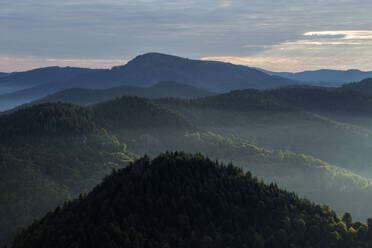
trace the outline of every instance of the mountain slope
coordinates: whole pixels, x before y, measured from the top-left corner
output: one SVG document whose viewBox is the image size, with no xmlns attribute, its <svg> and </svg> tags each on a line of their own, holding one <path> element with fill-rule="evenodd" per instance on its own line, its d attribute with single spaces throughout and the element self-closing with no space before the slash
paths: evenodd
<svg viewBox="0 0 372 248">
<path fill-rule="evenodd" d="M 159 104 L 182 114 L 192 122 L 204 128 L 225 135 L 233 135 L 246 139 L 259 146 L 272 149 L 287 149 L 299 153 L 307 154 L 364 175 L 372 175 L 370 163 L 372 158 L 370 152 L 372 145 L 372 133 L 369 129 L 345 122 L 336 121 L 328 117 L 301 109 L 301 104 L 296 102 L 284 101 L 284 97 L 277 97 L 282 92 L 290 92 L 280 89 L 273 92 L 252 90 L 236 91 L 230 93 L 191 100 L 171 99 L 160 99 L 155 101 Z M 289 95 L 295 99 L 300 98 L 299 102 L 308 96 L 304 89 L 305 96 L 293 94 Z M 348 104 L 347 99 L 338 98 L 343 102 L 344 107 Z M 314 100 L 314 106 L 318 105 L 315 98 L 308 97 Z M 305 100 L 311 107 L 312 101 Z M 330 109 L 334 105 L 329 105 Z"/>
<path fill-rule="evenodd" d="M 253 178 L 250 173 L 245 173 L 231 165 L 225 167 L 199 155 L 190 155 L 182 153 L 168 153 L 160 156 L 151 161 L 144 158 L 122 170 L 115 172 L 86 196 L 68 203 L 49 214 L 18 235 L 12 247 L 16 248 L 31 247 L 82 247 L 204 247 L 357 247 L 370 244 L 371 235 L 367 234 L 368 228 L 364 223 L 353 223 L 350 216 L 346 215 L 342 220 L 330 209 L 299 198 L 294 194 L 279 189 L 274 185 L 266 185 Z"/>
</svg>

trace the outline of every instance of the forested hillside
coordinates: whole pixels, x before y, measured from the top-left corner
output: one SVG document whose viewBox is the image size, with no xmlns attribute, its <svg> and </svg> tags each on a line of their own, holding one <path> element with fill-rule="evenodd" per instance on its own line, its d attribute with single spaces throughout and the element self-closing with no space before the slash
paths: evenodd
<svg viewBox="0 0 372 248">
<path fill-rule="evenodd" d="M 265 149 L 253 144 L 250 139 L 245 139 L 243 135 L 229 135 L 232 133 L 226 131 L 224 135 L 218 134 L 212 131 L 215 122 L 209 120 L 208 125 L 203 125 L 190 118 L 182 117 L 179 113 L 173 112 L 159 106 L 156 102 L 141 98 L 125 97 L 116 100 L 91 106 L 96 113 L 97 122 L 101 123 L 117 137 L 120 142 L 126 144 L 128 150 L 140 155 L 148 154 L 154 156 L 166 150 L 183 150 L 194 153 L 200 152 L 216 159 L 227 162 L 233 161 L 234 163 L 251 171 L 268 182 L 275 181 L 282 186 L 297 192 L 319 202 L 330 204 L 340 212 L 355 210 L 356 218 L 363 219 L 369 216 L 370 205 L 365 197 L 372 191 L 370 180 L 344 169 L 329 164 L 314 158 L 279 149 L 273 150 Z M 255 100 L 247 101 L 246 105 L 240 107 L 247 110 L 252 104 L 256 110 L 259 106 L 264 109 L 270 109 L 275 108 L 279 113 L 285 110 L 292 111 L 292 109 L 276 103 L 271 100 L 256 96 Z M 207 119 L 212 114 L 219 114 L 208 108 L 208 112 L 203 113 Z M 227 116 L 225 122 L 230 122 L 234 120 L 232 116 Z M 352 197 L 354 201 L 344 201 L 345 197 Z M 242 102 L 239 98 L 235 97 L 236 102 Z M 271 112 L 265 112 L 270 116 Z M 192 108 L 187 108 L 192 112 Z"/>
<path fill-rule="evenodd" d="M 189 100 L 168 99 L 155 101 L 143 98 L 126 96 L 113 100 L 85 107 L 62 103 L 47 103 L 26 108 L 0 116 L 0 123 L 3 128 L 0 132 L 1 184 L 0 182 L 2 219 L 0 223 L 3 239 L 11 234 L 15 229 L 23 226 L 63 201 L 69 199 L 89 190 L 95 185 L 113 168 L 122 168 L 135 158 L 145 154 L 155 156 L 167 150 L 171 151 L 180 150 L 195 153 L 200 152 L 220 161 L 233 162 L 245 170 L 249 170 L 267 182 L 275 181 L 281 186 L 321 203 L 330 204 L 339 214 L 350 210 L 359 221 L 371 216 L 369 196 L 372 192 L 372 185 L 370 180 L 357 174 L 309 156 L 294 153 L 284 149 L 267 149 L 259 147 L 257 140 L 245 135 L 252 129 L 269 122 L 273 125 L 300 118 L 311 126 L 315 123 L 326 131 L 337 134 L 349 135 L 342 138 L 364 137 L 368 141 L 368 131 L 360 128 L 345 126 L 299 110 L 277 100 L 274 96 L 258 91 L 251 91 L 251 95 L 243 91 L 218 96 Z"/>
<path fill-rule="evenodd" d="M 372 97 L 355 93 L 340 92 L 329 92 L 325 90 L 302 88 L 285 88 L 271 91 L 261 91 L 253 90 L 235 91 L 230 93 L 191 100 L 171 99 L 161 99 L 155 101 L 159 104 L 182 114 L 195 124 L 224 135 L 233 135 L 247 139 L 251 142 L 263 147 L 275 149 L 286 149 L 313 156 L 348 169 L 358 173 L 370 173 L 370 162 L 372 158 L 369 151 L 372 147 L 372 134 L 370 129 L 361 124 L 362 118 L 367 116 L 369 111 L 367 107 L 360 108 L 359 112 L 353 110 L 359 106 L 370 102 Z M 351 121 L 351 116 L 355 116 L 355 120 Z M 337 114 L 338 118 L 331 118 Z M 328 98 L 323 96 L 334 96 Z"/>
<path fill-rule="evenodd" d="M 115 137 L 110 135 L 104 130 L 96 126 L 92 119 L 93 112 L 89 109 L 67 104 L 43 104 L 19 111 L 13 114 L 1 116 L 0 121 L 0 179 L 0 241 L 6 239 L 16 230 L 31 222 L 35 218 L 40 217 L 48 211 L 67 199 L 76 197 L 81 193 L 86 192 L 94 186 L 107 174 L 114 168 L 121 168 L 133 159 L 133 155 L 125 150 L 125 146 L 121 145 Z"/>
<path fill-rule="evenodd" d="M 299 198 L 296 194 L 281 190 L 274 184 L 267 185 L 259 181 L 248 172 L 244 172 L 232 165 L 224 166 L 200 155 L 191 155 L 180 152 L 163 154 L 150 161 L 146 156 L 124 169 L 115 172 L 108 177 L 89 194 L 67 203 L 53 211 L 18 235 L 12 248 L 85 247 L 214 247 L 369 247 L 372 241 L 371 226 L 358 222 L 353 222 L 352 217 L 347 212 L 341 220 L 330 207 L 317 205 L 307 200 Z"/>
</svg>

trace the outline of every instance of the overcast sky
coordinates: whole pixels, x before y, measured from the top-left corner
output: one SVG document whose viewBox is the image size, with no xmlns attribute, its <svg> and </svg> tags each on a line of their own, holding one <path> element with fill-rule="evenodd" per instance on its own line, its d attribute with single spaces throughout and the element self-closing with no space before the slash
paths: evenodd
<svg viewBox="0 0 372 248">
<path fill-rule="evenodd" d="M 227 61 L 278 71 L 297 71 L 324 68 L 346 69 L 357 68 L 364 70 L 372 70 L 372 1 L 368 0 L 209 0 L 48 0 L 0 0 L 0 71 L 13 71 L 51 65 L 64 65 L 94 67 L 109 67 L 113 65 L 122 64 L 136 56 L 148 52 L 160 52 L 198 59 L 200 58 Z"/>
</svg>

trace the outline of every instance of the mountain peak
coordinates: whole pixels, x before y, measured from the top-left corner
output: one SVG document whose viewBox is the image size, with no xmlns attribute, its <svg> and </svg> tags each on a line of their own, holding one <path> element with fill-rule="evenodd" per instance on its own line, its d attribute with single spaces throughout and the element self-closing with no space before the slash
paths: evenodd
<svg viewBox="0 0 372 248">
<path fill-rule="evenodd" d="M 196 87 L 203 88 L 216 92 L 225 92 L 231 90 L 239 89 L 256 88 L 261 89 L 270 88 L 292 84 L 296 83 L 290 80 L 278 77 L 273 77 L 252 68 L 244 66 L 234 65 L 229 63 L 210 61 L 195 60 L 166 54 L 151 52 L 136 57 L 125 65 L 113 69 L 120 69 L 120 73 L 125 74 L 125 84 L 130 84 L 135 81 L 142 86 L 150 86 L 160 81 L 171 81 L 182 82 Z"/>
<path fill-rule="evenodd" d="M 163 62 L 171 60 L 176 60 L 174 59 L 180 60 L 184 60 L 186 59 L 178 56 L 177 56 L 166 54 L 155 52 L 150 52 L 148 53 L 142 54 L 135 57 L 126 64 L 112 67 L 112 70 L 116 70 L 119 69 L 121 70 L 129 66 L 134 65 L 145 63 L 154 62 L 159 63 L 157 62 L 163 61 Z"/>
<path fill-rule="evenodd" d="M 137 56 L 127 64 L 134 63 L 153 62 L 160 63 L 176 61 L 185 61 L 189 59 L 173 55 L 165 54 L 154 52 L 149 52 L 151 53 L 147 53 Z"/>
</svg>

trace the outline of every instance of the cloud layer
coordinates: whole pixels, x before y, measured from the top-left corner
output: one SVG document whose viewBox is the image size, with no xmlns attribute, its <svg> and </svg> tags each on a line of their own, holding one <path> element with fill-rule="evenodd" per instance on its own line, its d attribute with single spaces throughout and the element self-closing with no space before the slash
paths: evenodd
<svg viewBox="0 0 372 248">
<path fill-rule="evenodd" d="M 266 46 L 264 50 L 252 56 L 243 57 L 237 56 L 224 56 L 204 57 L 203 60 L 215 60 L 256 67 L 260 67 L 275 71 L 290 71 L 295 72 L 307 70 L 312 70 L 328 68 L 344 70 L 357 68 L 363 70 L 372 70 L 372 30 L 340 30 L 338 31 L 314 31 L 303 33 L 302 37 L 296 40 L 291 40 L 270 46 Z"/>
<path fill-rule="evenodd" d="M 278 62 L 284 59 L 303 58 L 314 58 L 314 63 L 319 61 L 321 57 L 339 57 L 329 59 L 329 63 L 321 63 L 326 67 L 360 67 L 360 61 L 367 61 L 359 55 L 370 52 L 367 48 L 372 37 L 370 11 L 372 7 L 372 2 L 364 0 L 330 0 L 326 1 L 284 0 L 161 0 L 67 0 L 63 1 L 51 0 L 0 0 L 0 57 L 25 58 L 36 58 L 40 60 L 47 58 L 63 59 L 68 58 L 80 60 L 108 60 L 129 59 L 139 54 L 154 51 L 195 58 L 206 57 L 232 57 L 255 58 L 264 58 L 271 63 L 274 58 Z M 362 65 L 372 70 L 372 62 Z M 319 51 L 325 52 L 328 48 L 332 48 L 320 57 Z M 290 71 L 301 69 L 300 64 L 295 64 L 296 68 Z M 283 70 L 288 68 L 275 65 L 275 67 Z M 0 71 L 9 68 L 0 65 Z"/>
</svg>

